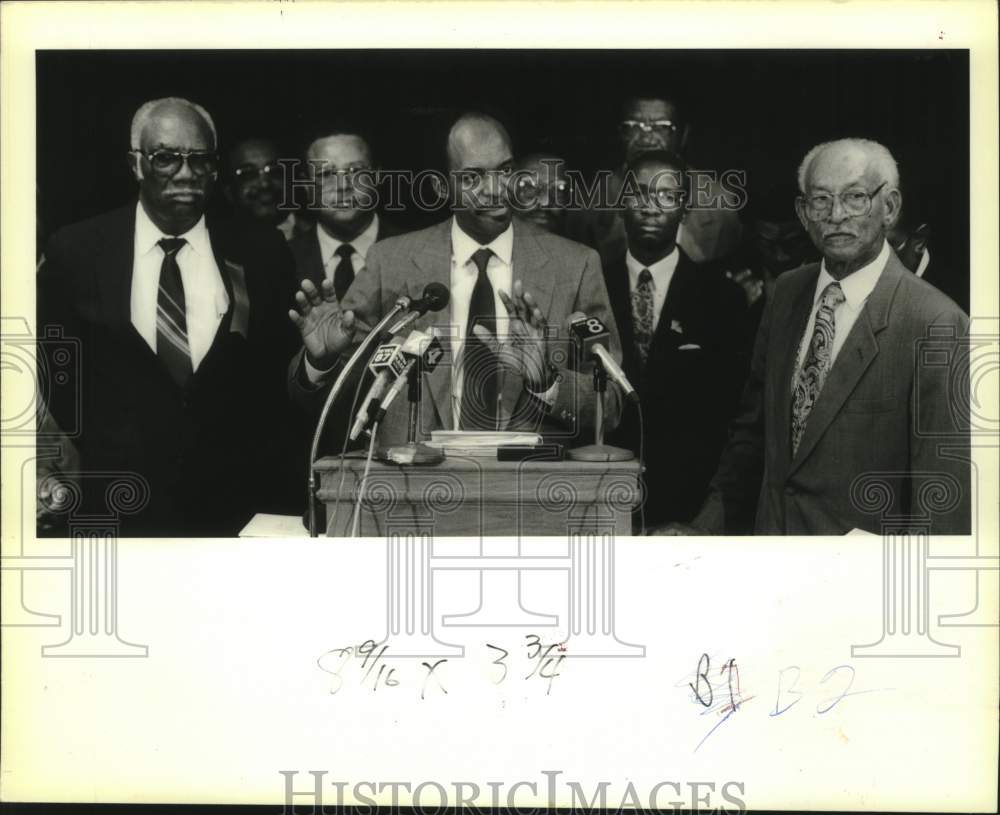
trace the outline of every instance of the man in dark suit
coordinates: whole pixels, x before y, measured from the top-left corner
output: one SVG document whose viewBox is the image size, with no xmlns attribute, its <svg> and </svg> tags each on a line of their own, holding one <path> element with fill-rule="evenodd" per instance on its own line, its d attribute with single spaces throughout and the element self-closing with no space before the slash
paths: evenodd
<svg viewBox="0 0 1000 815">
<path fill-rule="evenodd" d="M 600 319 L 610 327 L 610 352 L 620 359 L 620 346 L 598 258 L 593 250 L 513 219 L 505 183 L 514 168 L 510 137 L 499 122 L 484 114 L 465 114 L 452 126 L 447 143 L 449 179 L 441 178 L 441 192 L 451 197 L 454 216 L 444 223 L 375 244 L 369 252 L 366 271 L 358 277 L 340 308 L 330 280 L 318 288 L 307 279 L 296 296 L 298 308 L 289 314 L 301 333 L 305 349 L 292 370 L 292 391 L 301 399 L 314 398 L 334 375 L 342 355 L 348 353 L 402 293 L 417 298 L 429 282 L 442 282 L 452 293 L 447 311 L 424 315 L 414 326 L 419 329 L 438 328 L 447 360 L 425 376 L 418 434 L 425 439 L 433 429 L 532 429 L 566 438 L 593 429 L 596 421 L 589 364 L 580 371 L 565 346 L 567 317 L 577 310 Z M 407 408 L 404 400 L 395 400 L 379 432 L 382 444 L 392 444 L 407 440 Z M 606 426 L 617 425 L 622 404 L 618 386 L 609 385 L 606 404 Z M 497 339 L 506 343 L 497 355 Z"/>
<path fill-rule="evenodd" d="M 885 238 L 901 206 L 897 165 L 885 146 L 863 139 L 844 139 L 813 147 L 801 164 L 796 212 L 824 259 L 778 277 L 758 332 L 750 377 L 708 500 L 690 527 L 673 527 L 674 534 L 731 531 L 752 519 L 757 534 L 844 534 L 856 528 L 878 534 L 889 515 L 940 533 L 968 533 L 970 526 L 970 466 L 960 453 L 963 427 L 967 433 L 968 379 L 968 317 L 949 298 L 904 268 Z M 929 342 L 935 344 L 934 355 L 921 352 Z"/>
<path fill-rule="evenodd" d="M 721 452 L 742 385 L 741 326 L 747 304 L 740 288 L 716 271 L 693 263 L 675 241 L 691 188 L 681 158 L 661 150 L 641 154 L 628 169 L 635 181 L 635 194 L 627 198 L 624 218 L 628 249 L 605 266 L 605 279 L 622 341 L 624 371 L 640 395 L 645 431 L 640 435 L 638 412 L 627 407 L 612 442 L 639 453 L 642 441 L 646 491 L 644 520 L 650 528 L 672 521 L 689 521 L 701 506 Z"/>
<path fill-rule="evenodd" d="M 210 115 L 201 107 L 181 98 L 149 101 L 138 110 L 132 123 L 130 163 L 140 189 L 137 202 L 58 231 L 49 243 L 37 278 L 39 336 L 53 329 L 79 341 L 81 357 L 77 379 L 48 406 L 57 425 L 78 427 L 84 511 L 107 514 L 104 475 L 127 472 L 142 477 L 148 494 L 143 510 L 121 514 L 121 532 L 133 536 L 235 536 L 255 511 L 281 511 L 279 496 L 287 474 L 283 428 L 287 426 L 285 372 L 297 342 L 284 314 L 292 294 L 282 281 L 291 279 L 290 258 L 280 233 L 247 232 L 235 226 L 205 223 L 204 211 L 217 174 L 217 137 Z"/>
<path fill-rule="evenodd" d="M 338 300 L 343 298 L 355 278 L 364 273 L 368 251 L 375 242 L 396 234 L 400 231 L 377 210 L 374 180 L 375 170 L 369 145 L 362 135 L 349 129 L 331 129 L 311 141 L 306 150 L 306 162 L 315 180 L 315 205 L 309 208 L 317 223 L 316 229 L 293 238 L 290 244 L 299 281 L 309 279 L 318 288 L 325 279 L 331 281 Z"/>
</svg>

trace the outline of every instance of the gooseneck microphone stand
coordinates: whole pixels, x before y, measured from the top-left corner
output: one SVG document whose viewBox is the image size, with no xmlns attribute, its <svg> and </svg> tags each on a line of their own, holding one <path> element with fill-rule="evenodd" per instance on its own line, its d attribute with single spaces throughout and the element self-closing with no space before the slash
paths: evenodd
<svg viewBox="0 0 1000 815">
<path fill-rule="evenodd" d="M 351 372 L 361 358 L 365 356 L 371 346 L 380 340 L 383 331 L 389 323 L 410 307 L 411 301 L 410 297 L 402 296 L 396 302 L 394 306 L 373 328 L 365 337 L 343 367 L 327 396 L 312 438 L 309 460 L 308 495 L 309 537 L 317 537 L 316 520 L 316 494 L 318 490 L 318 481 L 314 467 L 317 457 L 320 439 L 330 411 Z M 420 315 L 415 312 L 411 312 L 414 320 Z M 408 322 L 404 319 L 402 323 L 404 327 Z"/>
</svg>

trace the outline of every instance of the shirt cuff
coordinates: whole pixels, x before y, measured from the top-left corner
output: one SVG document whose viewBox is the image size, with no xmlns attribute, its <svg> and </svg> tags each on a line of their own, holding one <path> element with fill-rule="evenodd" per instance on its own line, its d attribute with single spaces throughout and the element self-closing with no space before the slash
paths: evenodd
<svg viewBox="0 0 1000 815">
<path fill-rule="evenodd" d="M 561 377 L 557 376 L 554 380 L 552 385 L 544 392 L 537 392 L 530 390 L 527 391 L 530 395 L 546 404 L 550 408 L 555 404 L 558 394 Z"/>
<path fill-rule="evenodd" d="M 325 383 L 334 370 L 338 367 L 339 362 L 335 363 L 330 368 L 323 370 L 318 369 L 309 362 L 307 354 L 303 353 L 303 367 L 308 383 L 317 387 Z"/>
</svg>

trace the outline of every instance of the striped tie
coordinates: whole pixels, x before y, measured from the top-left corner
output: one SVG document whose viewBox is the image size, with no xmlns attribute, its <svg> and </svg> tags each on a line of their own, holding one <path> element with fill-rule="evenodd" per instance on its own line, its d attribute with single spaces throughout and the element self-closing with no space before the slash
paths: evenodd
<svg viewBox="0 0 1000 815">
<path fill-rule="evenodd" d="M 176 256 L 187 241 L 182 238 L 163 238 L 158 243 L 165 255 L 161 265 L 157 304 L 157 354 L 163 362 L 175 383 L 183 388 L 193 372 L 193 368 L 187 333 L 184 290 Z"/>
<path fill-rule="evenodd" d="M 835 322 L 834 313 L 837 306 L 844 302 L 845 296 L 839 283 L 833 281 L 823 290 L 816 316 L 814 330 L 804 363 L 795 384 L 792 405 L 792 454 L 796 454 L 803 435 L 808 417 L 822 389 L 831 365 L 831 355 L 835 332 Z"/>
</svg>

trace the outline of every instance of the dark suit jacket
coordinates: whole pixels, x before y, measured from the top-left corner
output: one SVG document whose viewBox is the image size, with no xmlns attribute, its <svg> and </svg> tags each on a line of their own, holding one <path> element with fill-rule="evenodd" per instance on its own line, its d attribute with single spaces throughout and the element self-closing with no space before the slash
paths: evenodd
<svg viewBox="0 0 1000 815">
<path fill-rule="evenodd" d="M 296 279 L 300 281 L 308 279 L 313 282 L 316 286 L 320 286 L 325 277 L 323 262 L 321 254 L 318 233 L 322 226 L 318 224 L 315 228 L 307 232 L 297 234 L 287 243 L 294 259 Z M 378 228 L 376 236 L 376 242 L 398 235 L 402 231 L 392 222 L 387 220 L 380 213 Z"/>
<path fill-rule="evenodd" d="M 50 240 L 37 278 L 39 336 L 54 329 L 78 342 L 81 363 L 70 388 L 59 389 L 49 407 L 61 427 L 77 427 L 86 508 L 107 514 L 101 472 L 134 472 L 148 484 L 148 504 L 141 512 L 121 515 L 121 532 L 127 535 L 235 535 L 255 511 L 286 510 L 280 494 L 292 492 L 287 457 L 288 406 L 284 374 L 297 345 L 297 335 L 286 314 L 291 302 L 291 260 L 280 234 L 209 223 L 210 240 L 230 297 L 230 308 L 206 357 L 183 390 L 176 385 L 161 362 L 131 324 L 130 303 L 135 219 L 135 203 L 60 230 Z"/>
<path fill-rule="evenodd" d="M 735 411 L 745 375 L 749 355 L 743 353 L 741 327 L 746 312 L 745 297 L 739 287 L 712 269 L 695 263 L 681 250 L 660 315 L 644 369 L 635 348 L 628 272 L 623 254 L 604 270 L 608 291 L 622 339 L 624 372 L 640 394 L 644 424 L 643 440 L 646 492 L 644 517 L 647 526 L 691 519 L 702 505 L 727 437 L 728 424 Z M 639 412 L 626 405 L 621 425 L 608 440 L 639 453 Z"/>
<path fill-rule="evenodd" d="M 970 466 L 968 460 L 968 317 L 946 296 L 908 271 L 893 253 L 839 353 L 809 417 L 797 454 L 792 458 L 790 438 L 792 378 L 798 349 L 812 308 L 820 264 L 811 264 L 779 277 L 757 336 L 749 380 L 713 485 L 713 492 L 694 524 L 712 531 L 740 528 L 756 503 L 754 530 L 760 534 L 841 534 L 857 528 L 879 534 L 886 518 L 903 516 L 904 526 L 927 526 L 935 533 L 967 533 L 970 528 Z M 906 523 L 907 515 L 925 519 Z"/>
<path fill-rule="evenodd" d="M 526 291 L 533 293 L 550 326 L 562 340 L 553 353 L 562 377 L 555 406 L 544 412 L 526 393 L 522 378 L 508 373 L 502 380 L 501 429 L 536 431 L 565 442 L 590 442 L 596 421 L 591 365 L 578 363 L 568 344 L 566 318 L 577 310 L 598 318 L 610 328 L 609 351 L 618 359 L 621 353 L 617 332 L 597 254 L 585 246 L 551 234 L 519 220 L 514 225 L 512 264 L 514 280 L 522 280 Z M 451 219 L 431 227 L 376 243 L 368 253 L 366 272 L 357 278 L 345 298 L 343 307 L 354 311 L 362 327 L 357 338 L 377 322 L 401 294 L 419 298 L 425 286 L 433 281 L 449 286 L 451 270 Z M 434 429 L 453 429 L 452 392 L 451 318 L 449 309 L 425 315 L 413 324 L 415 329 L 439 328 L 446 356 L 432 373 L 424 375 L 417 438 L 427 438 Z M 379 432 L 381 444 L 391 445 L 407 441 L 407 401 L 401 398 L 393 403 Z M 300 403 L 315 405 L 325 392 L 304 388 L 299 368 L 301 356 L 291 368 L 290 389 Z M 617 426 L 621 411 L 621 395 L 616 385 L 609 384 L 605 412 L 605 427 Z"/>
</svg>

